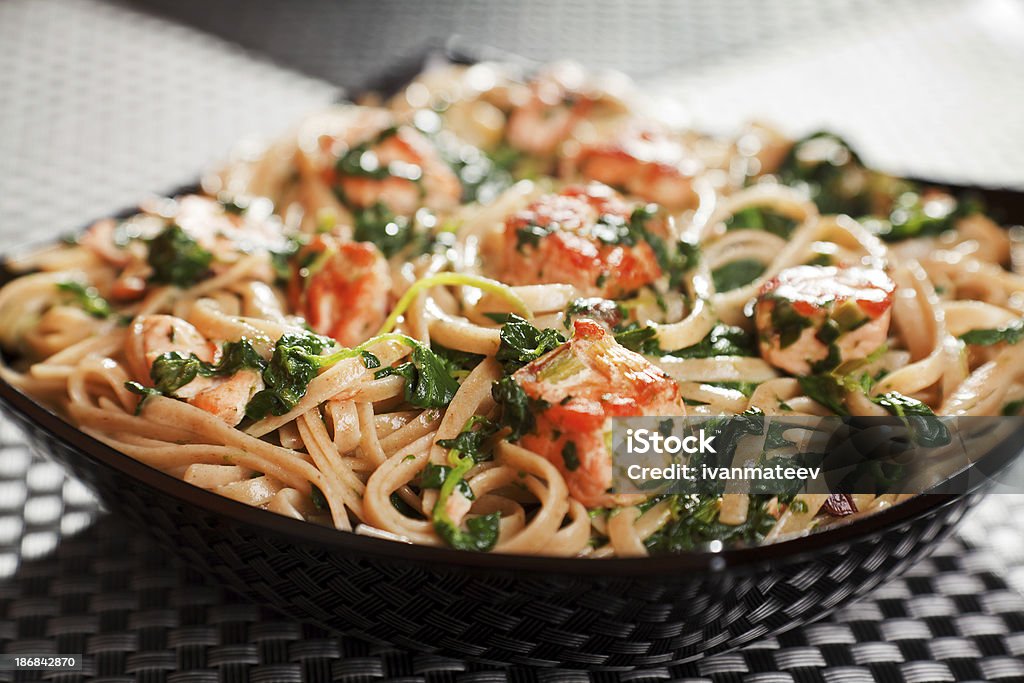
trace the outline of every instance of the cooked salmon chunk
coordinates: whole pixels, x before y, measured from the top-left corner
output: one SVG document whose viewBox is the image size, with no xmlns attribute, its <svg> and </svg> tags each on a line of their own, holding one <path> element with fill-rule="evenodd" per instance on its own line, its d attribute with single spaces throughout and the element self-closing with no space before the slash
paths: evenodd
<svg viewBox="0 0 1024 683">
<path fill-rule="evenodd" d="M 292 306 L 303 313 L 308 323 L 317 333 L 330 336 L 345 346 L 353 346 L 367 339 L 375 333 L 387 316 L 392 277 L 386 259 L 373 244 L 366 242 L 343 242 L 326 235 L 319 235 L 299 253 L 297 266 L 292 275 L 289 296 Z"/>
<path fill-rule="evenodd" d="M 762 287 L 755 308 L 755 320 L 758 331 L 761 354 L 771 364 L 795 376 L 831 370 L 846 362 L 864 359 L 884 345 L 888 335 L 895 284 L 882 269 L 861 267 L 798 266 L 784 270 Z"/>
<path fill-rule="evenodd" d="M 219 346 L 207 339 L 191 324 L 185 320 L 169 315 L 156 314 L 136 316 L 131 325 L 131 334 L 126 338 L 125 355 L 127 364 L 136 380 L 145 385 L 152 385 L 151 370 L 158 359 L 170 355 L 182 358 L 192 356 L 205 363 L 217 361 L 221 352 Z M 175 391 L 174 396 L 214 415 L 232 427 L 240 423 L 245 414 L 245 407 L 254 394 L 264 388 L 261 372 L 252 368 L 244 368 L 227 377 L 196 376 Z"/>
<path fill-rule="evenodd" d="M 557 467 L 564 476 L 572 496 L 590 508 L 624 503 L 623 497 L 607 493 L 612 484 L 611 419 L 615 417 L 685 415 L 685 409 L 676 383 L 642 356 L 619 345 L 605 327 L 591 319 L 581 319 L 574 322 L 574 334 L 569 341 L 517 371 L 512 377 L 530 398 L 544 407 L 536 416 L 536 429 L 520 439 L 523 446 L 540 454 Z"/>
<path fill-rule="evenodd" d="M 631 235 L 630 224 L 638 207 L 625 201 L 612 188 L 596 183 L 583 186 L 570 186 L 560 193 L 543 196 L 528 207 L 511 215 L 505 222 L 499 278 L 511 284 L 519 285 L 561 283 L 574 285 L 581 295 L 618 298 L 652 283 L 662 275 L 655 253 L 649 244 Z"/>
<path fill-rule="evenodd" d="M 323 169 L 323 180 L 336 190 L 341 200 L 351 209 L 365 209 L 381 203 L 397 215 L 412 215 L 421 205 L 440 211 L 451 209 L 458 204 L 462 193 L 462 186 L 456 175 L 441 157 L 439 151 L 427 137 L 411 126 L 396 125 L 380 110 L 365 107 L 360 113 L 371 120 L 356 133 L 327 141 L 334 164 Z M 366 130 L 377 131 L 367 137 Z"/>
<path fill-rule="evenodd" d="M 582 145 L 578 151 L 564 160 L 563 174 L 572 175 L 577 174 L 588 180 L 598 181 L 620 189 L 631 195 L 660 204 L 671 210 L 680 210 L 694 207 L 698 199 L 693 189 L 693 178 L 702 167 L 701 163 L 676 134 L 657 126 L 634 124 L 625 127 L 609 140 Z"/>
</svg>

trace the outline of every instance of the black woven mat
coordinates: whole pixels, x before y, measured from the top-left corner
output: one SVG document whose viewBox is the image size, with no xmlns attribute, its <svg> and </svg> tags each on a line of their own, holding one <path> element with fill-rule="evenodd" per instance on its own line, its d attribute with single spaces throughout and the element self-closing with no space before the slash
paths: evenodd
<svg viewBox="0 0 1024 683">
<path fill-rule="evenodd" d="M 133 681 L 170 683 L 232 681 L 316 683 L 392 680 L 425 682 L 658 680 L 857 683 L 871 681 L 1024 681 L 1024 596 L 1008 587 L 986 552 L 976 550 L 959 540 L 949 541 L 909 573 L 828 620 L 756 644 L 744 650 L 679 667 L 617 674 L 518 669 L 496 670 L 463 662 L 370 645 L 354 639 L 333 637 L 318 628 L 285 619 L 222 590 L 116 519 L 97 513 L 95 504 L 77 482 L 66 480 L 57 465 L 30 457 L 4 423 L 0 426 L 0 653 L 85 654 L 85 667 L 80 673 L 0 672 L 0 681 Z"/>
</svg>

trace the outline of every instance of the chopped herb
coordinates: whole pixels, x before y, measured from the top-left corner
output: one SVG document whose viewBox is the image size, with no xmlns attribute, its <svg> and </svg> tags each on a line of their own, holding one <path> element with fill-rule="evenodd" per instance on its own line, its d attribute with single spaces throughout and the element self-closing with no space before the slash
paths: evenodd
<svg viewBox="0 0 1024 683">
<path fill-rule="evenodd" d="M 870 213 L 871 197 L 868 191 L 868 172 L 857 155 L 845 140 L 832 133 L 821 131 L 796 141 L 781 164 L 778 173 L 780 179 L 783 184 L 794 186 L 805 186 L 823 214 L 846 213 L 856 216 Z"/>
<path fill-rule="evenodd" d="M 367 369 L 380 367 L 380 360 L 366 349 L 372 345 L 384 341 L 398 341 L 412 348 L 409 361 L 398 366 L 381 368 L 373 375 L 376 379 L 397 374 L 405 379 L 404 392 L 405 401 L 419 408 L 436 408 L 448 406 L 459 386 L 449 363 L 435 354 L 421 342 L 398 333 L 380 334 L 353 348 L 344 348 L 326 355 L 320 354 L 335 345 L 334 340 L 311 333 L 283 335 L 276 344 L 270 361 L 264 363 L 262 375 L 265 387 L 250 400 L 246 408 L 246 416 L 257 421 L 270 414 L 283 415 L 293 408 L 305 395 L 308 385 L 322 369 L 348 358 L 360 357 Z"/>
<path fill-rule="evenodd" d="M 640 353 L 650 355 L 661 355 L 663 351 L 659 347 L 657 329 L 647 326 L 642 326 L 637 323 L 632 323 L 614 334 L 615 341 L 627 349 Z"/>
<path fill-rule="evenodd" d="M 270 259 L 272 268 L 274 272 L 275 281 L 278 286 L 283 286 L 287 285 L 291 278 L 291 260 L 299 250 L 300 246 L 300 241 L 294 238 L 289 238 L 282 250 L 270 252 Z"/>
<path fill-rule="evenodd" d="M 148 250 L 147 261 L 153 272 L 151 278 L 154 282 L 186 288 L 194 284 L 207 274 L 213 258 L 213 254 L 201 246 L 179 226 L 172 223 L 156 236 L 147 240 Z"/>
<path fill-rule="evenodd" d="M 489 203 L 496 199 L 500 193 L 512 185 L 515 179 L 510 170 L 521 159 L 521 155 L 517 150 L 507 147 L 488 154 L 470 145 L 461 145 L 457 157 L 448 156 L 449 162 L 462 184 L 463 190 L 462 199 L 464 203 L 474 202 Z"/>
<path fill-rule="evenodd" d="M 786 239 L 796 226 L 798 221 L 773 211 L 766 207 L 750 206 L 732 215 L 725 223 L 727 230 L 740 229 L 762 230 Z"/>
<path fill-rule="evenodd" d="M 235 374 L 240 370 L 248 368 L 261 370 L 266 366 L 266 362 L 258 353 L 248 340 L 244 339 L 234 342 L 229 342 L 223 345 L 221 359 L 207 370 L 203 369 L 204 376 L 208 372 L 210 376 L 230 376 Z"/>
<path fill-rule="evenodd" d="M 488 419 L 478 416 L 473 416 L 468 420 L 459 436 L 449 442 L 452 446 L 448 452 L 448 462 L 450 468 L 444 477 L 431 515 L 435 531 L 451 546 L 457 549 L 484 552 L 491 550 L 497 542 L 499 530 L 500 513 L 493 513 L 469 519 L 465 525 L 465 530 L 458 527 L 448 514 L 446 509 L 448 500 L 456 490 L 462 491 L 460 484 L 468 486 L 463 479 L 476 462 L 472 454 L 460 450 L 461 445 L 478 446 L 477 440 L 470 435 L 479 424 L 482 430 L 490 430 L 493 426 Z M 470 436 L 463 438 L 469 432 Z"/>
<path fill-rule="evenodd" d="M 441 408 L 450 404 L 460 385 L 451 373 L 449 364 L 421 343 L 414 343 L 409 361 L 394 367 L 383 368 L 374 375 L 377 379 L 391 375 L 398 375 L 406 380 L 404 388 L 404 400 L 414 406 L 420 408 Z"/>
<path fill-rule="evenodd" d="M 841 352 L 838 345 L 834 343 L 829 343 L 827 348 L 828 350 L 825 358 L 811 364 L 811 371 L 816 374 L 830 372 L 838 368 L 842 361 Z"/>
<path fill-rule="evenodd" d="M 304 396 L 308 385 L 330 357 L 321 356 L 322 351 L 333 346 L 332 340 L 312 334 L 285 334 L 277 341 L 270 361 L 262 372 L 265 388 L 255 394 L 246 407 L 246 414 L 250 419 L 259 420 L 270 414 L 283 415 L 293 408 Z"/>
<path fill-rule="evenodd" d="M 1019 399 L 1007 403 L 1003 406 L 1002 415 L 1007 417 L 1020 415 L 1024 407 L 1024 399 Z"/>
<path fill-rule="evenodd" d="M 727 525 L 718 520 L 720 500 L 717 496 L 685 495 L 675 495 L 667 498 L 671 502 L 672 518 L 660 529 L 646 539 L 645 544 L 652 553 L 677 553 L 701 548 L 711 541 L 720 541 L 724 543 L 754 545 L 761 541 L 774 526 L 777 521 L 767 512 L 766 505 L 769 495 L 751 495 L 746 520 L 740 525 Z"/>
<path fill-rule="evenodd" d="M 669 352 L 673 356 L 683 358 L 709 358 L 717 356 L 757 356 L 755 343 L 753 335 L 738 327 L 734 327 L 723 324 L 717 324 L 712 329 L 701 341 L 694 345 Z"/>
<path fill-rule="evenodd" d="M 523 154 L 510 146 L 504 145 L 487 152 L 460 140 L 455 136 L 443 131 L 439 132 L 434 128 L 423 127 L 419 129 L 433 141 L 445 162 L 449 165 L 461 182 L 462 188 L 462 203 L 478 202 L 484 204 L 490 203 L 503 191 L 514 183 L 517 177 L 518 166 L 523 159 Z"/>
<path fill-rule="evenodd" d="M 565 337 L 552 328 L 540 330 L 522 318 L 513 314 L 508 316 L 500 332 L 500 345 L 495 358 L 502 363 L 505 374 L 511 374 L 528 363 L 551 351 L 566 341 Z"/>
<path fill-rule="evenodd" d="M 700 257 L 699 245 L 681 240 L 669 241 L 648 229 L 647 224 L 657 213 L 658 207 L 654 203 L 634 208 L 629 220 L 628 228 L 631 243 L 643 241 L 650 246 L 663 273 L 668 277 L 671 289 L 677 287 L 685 273 L 693 268 L 699 263 Z"/>
<path fill-rule="evenodd" d="M 915 191 L 906 191 L 896 197 L 887 218 L 882 220 L 873 219 L 867 222 L 869 228 L 873 228 L 881 239 L 890 242 L 931 235 L 937 235 L 955 228 L 956 221 L 964 215 L 955 199 L 946 195 L 939 199 L 932 198 Z M 968 205 L 964 203 L 964 208 L 969 210 Z"/>
<path fill-rule="evenodd" d="M 320 511 L 329 511 L 329 504 L 322 490 L 315 485 L 311 485 L 311 500 L 315 508 Z"/>
<path fill-rule="evenodd" d="M 804 329 L 813 325 L 811 320 L 797 311 L 790 301 L 776 299 L 770 313 L 770 319 L 773 328 L 778 331 L 780 348 L 787 348 L 798 340 Z"/>
<path fill-rule="evenodd" d="M 174 397 L 177 390 L 189 383 L 197 377 L 230 376 L 245 368 L 261 370 L 267 365 L 248 340 L 226 343 L 223 348 L 221 358 L 215 365 L 201 360 L 194 354 L 185 354 L 175 351 L 162 354 L 153 361 L 150 371 L 153 387 L 144 387 L 136 382 L 128 382 L 125 386 L 130 390 L 146 398 L 152 395 L 161 395 Z"/>
<path fill-rule="evenodd" d="M 1019 343 L 1024 337 L 1024 317 L 1002 327 L 993 329 L 974 329 L 959 336 L 966 344 L 986 346 L 1002 343 L 1013 345 Z"/>
<path fill-rule="evenodd" d="M 423 489 L 440 489 L 451 473 L 453 468 L 447 465 L 438 465 L 428 462 L 420 476 L 420 487 Z M 469 500 L 475 500 L 475 495 L 468 483 L 464 480 L 460 480 L 456 487 L 459 492 Z"/>
<path fill-rule="evenodd" d="M 758 278 L 765 270 L 765 265 L 759 261 L 751 259 L 741 259 L 724 264 L 712 271 L 712 279 L 716 290 L 720 292 L 730 291 L 749 284 Z"/>
<path fill-rule="evenodd" d="M 492 384 L 492 397 L 502 409 L 501 416 L 501 424 L 512 429 L 508 439 L 516 442 L 522 435 L 532 432 L 535 426 L 535 417 L 533 413 L 530 400 L 526 393 L 512 377 L 506 377 Z"/>
<path fill-rule="evenodd" d="M 414 229 L 414 222 L 408 217 L 395 215 L 382 201 L 367 208 L 353 211 L 354 219 L 354 227 L 353 240 L 363 242 L 370 242 L 377 246 L 386 258 L 390 258 L 418 240 L 420 244 L 419 254 L 425 252 L 429 237 Z"/>
<path fill-rule="evenodd" d="M 823 374 L 801 377 L 797 378 L 804 393 L 809 397 L 838 415 L 848 417 L 849 413 L 845 405 L 845 397 L 846 389 L 832 374 Z"/>
<path fill-rule="evenodd" d="M 776 422 L 771 422 L 768 427 L 765 444 L 766 450 L 773 450 L 781 448 L 790 448 L 795 444 L 784 436 L 787 426 Z"/>
<path fill-rule="evenodd" d="M 594 225 L 592 234 L 600 241 L 606 244 L 623 244 L 629 246 L 635 245 L 634 235 L 626 221 L 623 217 L 613 214 L 602 214 L 597 219 Z"/>
<path fill-rule="evenodd" d="M 124 385 L 127 390 L 141 397 L 136 407 L 135 412 L 136 416 L 140 414 L 146 401 L 153 396 L 160 396 L 163 394 L 158 390 L 151 387 L 147 387 L 135 381 L 127 381 Z"/>
<path fill-rule="evenodd" d="M 950 443 L 952 437 L 945 423 L 923 402 L 896 392 L 889 392 L 880 396 L 872 398 L 873 403 L 883 407 L 893 415 L 900 418 L 910 431 L 912 440 L 920 446 L 929 447 L 938 447 Z"/>
<path fill-rule="evenodd" d="M 386 165 L 381 165 L 373 148 L 398 134 L 400 129 L 396 126 L 385 129 L 372 138 L 351 148 L 336 161 L 335 169 L 339 176 L 360 177 L 380 180 L 392 177 L 413 181 L 418 181 L 423 173 L 418 166 L 406 163 L 394 163 Z"/>
<path fill-rule="evenodd" d="M 527 246 L 536 249 L 540 244 L 541 240 L 552 232 L 553 228 L 549 226 L 543 226 L 531 224 L 517 229 L 516 234 L 516 249 L 522 253 Z"/>
<path fill-rule="evenodd" d="M 577 447 L 576 443 L 572 441 L 567 441 L 564 445 L 561 453 L 564 464 L 568 471 L 576 471 L 580 465 L 580 460 L 578 456 Z"/>
<path fill-rule="evenodd" d="M 101 296 L 96 288 L 92 286 L 88 286 L 76 281 L 67 281 L 56 284 L 58 290 L 72 295 L 75 301 L 85 312 L 94 317 L 104 319 L 110 316 L 112 312 L 110 304 Z"/>
<path fill-rule="evenodd" d="M 397 491 L 388 496 L 393 507 L 402 515 L 414 519 L 421 520 L 425 519 L 421 513 L 406 502 Z"/>
<path fill-rule="evenodd" d="M 437 444 L 444 448 L 458 450 L 462 455 L 471 457 L 476 462 L 482 462 L 491 458 L 491 454 L 483 449 L 485 443 L 498 429 L 497 425 L 485 417 L 478 416 L 473 425 L 478 429 L 464 429 L 455 438 L 438 440 Z"/>
<path fill-rule="evenodd" d="M 428 463 L 425 467 L 420 476 L 420 487 L 424 489 L 439 489 L 450 472 L 452 468 L 446 465 L 439 465 L 432 463 Z"/>
</svg>

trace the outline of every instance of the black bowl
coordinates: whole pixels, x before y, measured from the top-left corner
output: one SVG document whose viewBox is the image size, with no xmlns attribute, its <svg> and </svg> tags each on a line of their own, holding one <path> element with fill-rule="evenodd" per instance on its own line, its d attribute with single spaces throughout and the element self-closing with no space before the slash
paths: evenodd
<svg viewBox="0 0 1024 683">
<path fill-rule="evenodd" d="M 5 383 L 0 383 L 0 400 L 25 433 L 32 448 L 60 462 L 96 491 L 110 512 L 129 519 L 191 565 L 251 599 L 340 633 L 415 650 L 497 664 L 625 669 L 683 662 L 734 648 L 822 617 L 915 563 L 948 534 L 977 495 L 923 495 L 859 521 L 801 538 L 763 547 L 637 559 L 597 560 L 487 554 L 404 544 L 329 529 L 254 508 L 187 484 L 105 446 Z M 1006 454 L 1018 450 L 1008 442 Z"/>
<path fill-rule="evenodd" d="M 87 435 L 0 379 L 0 403 L 23 430 L 32 448 L 59 462 L 96 491 L 108 510 L 131 520 L 187 562 L 250 599 L 276 608 L 290 616 L 348 635 L 419 651 L 489 663 L 616 670 L 668 665 L 726 651 L 826 616 L 919 560 L 949 532 L 980 493 L 966 469 L 958 475 L 953 494 L 923 495 L 856 522 L 769 546 L 638 559 L 597 560 L 485 554 L 402 544 L 321 527 L 256 509 L 188 484 L 134 460 Z M 985 456 L 991 473 L 993 459 L 1008 461 L 1019 452 L 1019 431 Z M 1019 216 L 1021 194 L 999 191 L 988 195 L 989 202 Z"/>
</svg>

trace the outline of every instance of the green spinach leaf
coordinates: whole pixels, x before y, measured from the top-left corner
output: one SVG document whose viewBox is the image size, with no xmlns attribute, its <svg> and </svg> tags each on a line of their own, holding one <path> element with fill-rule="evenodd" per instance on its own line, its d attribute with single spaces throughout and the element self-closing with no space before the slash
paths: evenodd
<svg viewBox="0 0 1024 683">
<path fill-rule="evenodd" d="M 648 355 L 661 355 L 662 351 L 659 346 L 657 330 L 653 327 L 642 326 L 637 323 L 632 323 L 614 334 L 615 341 L 629 350 Z"/>
<path fill-rule="evenodd" d="M 759 261 L 751 259 L 739 259 L 722 265 L 712 271 L 712 278 L 716 291 L 721 292 L 730 291 L 749 284 L 758 278 L 765 270 L 765 265 Z"/>
<path fill-rule="evenodd" d="M 147 261 L 153 272 L 151 279 L 155 282 L 185 288 L 193 285 L 207 274 L 213 258 L 213 254 L 204 248 L 178 225 L 172 223 L 156 236 L 147 240 L 148 250 Z"/>
<path fill-rule="evenodd" d="M 718 496 L 696 495 L 676 495 L 669 498 L 672 502 L 672 519 L 646 540 L 645 544 L 652 553 L 679 553 L 703 548 L 712 541 L 720 541 L 725 544 L 739 544 L 754 545 L 761 541 L 774 527 L 776 520 L 766 511 L 766 504 L 771 495 L 751 495 L 746 522 L 738 525 L 729 525 L 718 521 L 720 502 Z"/>
<path fill-rule="evenodd" d="M 70 294 L 75 302 L 87 313 L 95 318 L 106 319 L 112 314 L 112 309 L 109 303 L 101 296 L 95 287 L 86 285 L 76 281 L 65 281 L 57 284 L 57 290 Z"/>
<path fill-rule="evenodd" d="M 456 549 L 483 552 L 491 550 L 497 542 L 499 530 L 500 513 L 493 513 L 469 519 L 465 525 L 465 529 L 459 528 L 447 513 L 446 507 L 449 498 L 462 484 L 468 486 L 463 478 L 476 462 L 472 453 L 460 450 L 463 446 L 477 450 L 485 437 L 473 437 L 476 427 L 480 426 L 480 431 L 489 432 L 494 428 L 488 419 L 478 416 L 472 416 L 468 421 L 459 435 L 445 444 L 450 449 L 448 453 L 449 470 L 444 476 L 432 514 L 433 527 L 443 540 Z"/>
<path fill-rule="evenodd" d="M 923 447 L 938 447 L 950 443 L 952 437 L 945 423 L 925 404 L 918 400 L 896 392 L 889 392 L 872 399 L 872 401 L 900 419 L 907 427 L 914 442 Z"/>
<path fill-rule="evenodd" d="M 495 382 L 492 386 L 492 397 L 501 408 L 501 424 L 509 428 L 511 432 L 508 438 L 512 441 L 518 440 L 522 435 L 530 433 L 534 430 L 536 423 L 530 399 L 525 392 L 512 377 L 509 376 Z"/>
<path fill-rule="evenodd" d="M 765 207 L 751 206 L 733 214 L 725 223 L 727 230 L 741 229 L 762 230 L 783 238 L 788 238 L 797 225 L 797 221 L 773 211 Z"/>
<path fill-rule="evenodd" d="M 1019 319 L 1003 327 L 992 329 L 974 329 L 959 336 L 966 344 L 988 346 L 1000 343 L 1006 343 L 1012 345 L 1019 343 L 1024 337 L 1024 319 Z"/>
<path fill-rule="evenodd" d="M 797 378 L 802 389 L 807 396 L 841 416 L 846 416 L 850 414 L 845 405 L 845 397 L 846 389 L 832 374 L 823 374 L 801 377 Z"/>
<path fill-rule="evenodd" d="M 270 414 L 283 415 L 292 409 L 304 396 L 309 384 L 326 361 L 320 354 L 335 344 L 332 340 L 313 334 L 285 334 L 277 341 L 270 361 L 263 371 L 264 389 L 256 393 L 246 407 L 246 414 L 250 419 L 259 420 Z"/>
<path fill-rule="evenodd" d="M 519 316 L 510 313 L 500 332 L 500 345 L 495 358 L 502 363 L 506 375 L 510 374 L 532 361 L 551 351 L 566 341 L 565 337 L 552 328 L 540 330 Z"/>
<path fill-rule="evenodd" d="M 697 344 L 669 352 L 673 356 L 683 358 L 709 358 L 717 356 L 757 356 L 756 345 L 753 335 L 738 327 L 729 326 L 721 323 L 714 326 L 710 332 Z"/>
<path fill-rule="evenodd" d="M 409 361 L 400 365 L 379 370 L 375 375 L 377 379 L 391 375 L 397 375 L 405 378 L 404 395 L 405 401 L 419 408 L 437 408 L 446 407 L 454 397 L 459 387 L 459 383 L 451 374 L 449 364 L 421 343 L 414 343 Z"/>
</svg>

